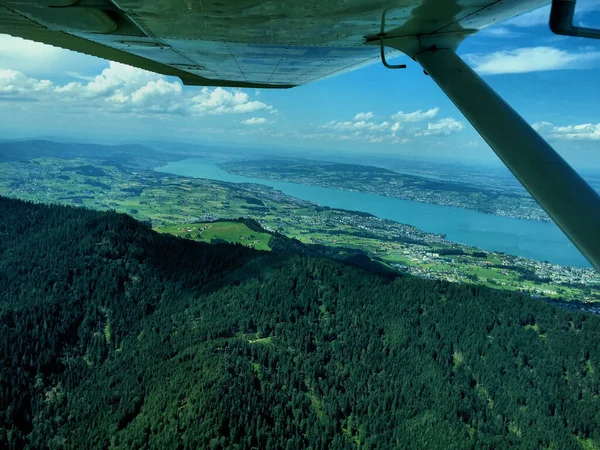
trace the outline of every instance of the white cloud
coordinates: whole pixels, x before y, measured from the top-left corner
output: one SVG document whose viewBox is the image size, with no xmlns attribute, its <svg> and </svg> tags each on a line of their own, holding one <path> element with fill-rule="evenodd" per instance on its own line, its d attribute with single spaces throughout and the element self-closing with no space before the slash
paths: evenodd
<svg viewBox="0 0 600 450">
<path fill-rule="evenodd" d="M 484 36 L 502 38 L 507 38 L 518 37 L 523 36 L 524 33 L 519 32 L 515 31 L 508 27 L 503 27 L 494 26 L 487 28 L 483 29 L 480 33 L 480 35 Z"/>
<path fill-rule="evenodd" d="M 570 140 L 600 140 L 600 123 L 596 124 L 586 124 L 556 127 L 553 130 L 552 136 L 558 138 Z"/>
<path fill-rule="evenodd" d="M 31 78 L 16 70 L 0 70 L 0 99 L 14 103 L 35 102 L 35 107 L 46 106 L 54 108 L 59 107 L 65 112 L 79 111 L 85 109 L 97 112 L 118 112 L 138 115 L 188 115 L 192 116 L 251 113 L 258 111 L 272 112 L 273 107 L 262 102 L 250 99 L 249 95 L 242 91 L 219 88 L 184 88 L 179 81 L 139 69 L 117 63 L 111 62 L 108 68 L 88 82 L 72 82 L 60 85 L 47 80 Z"/>
<path fill-rule="evenodd" d="M 360 132 L 364 130 L 371 131 L 379 131 L 387 129 L 389 126 L 389 122 L 385 121 L 381 123 L 370 122 L 363 120 L 357 121 L 349 121 L 341 122 L 331 121 L 321 126 L 321 128 L 330 129 L 341 131 L 356 131 Z"/>
<path fill-rule="evenodd" d="M 93 76 L 89 76 L 83 75 L 78 72 L 72 71 L 66 71 L 65 74 L 72 78 L 73 78 L 90 82 L 94 80 L 94 78 Z"/>
<path fill-rule="evenodd" d="M 537 131 L 539 132 L 541 131 L 552 127 L 552 125 L 551 123 L 546 121 L 541 121 L 543 122 L 537 122 L 532 124 L 532 128 Z"/>
<path fill-rule="evenodd" d="M 414 122 L 425 120 L 429 120 L 433 118 L 437 115 L 439 111 L 438 107 L 424 111 L 420 110 L 408 113 L 404 113 L 403 111 L 400 111 L 391 116 L 393 120 L 401 123 Z"/>
<path fill-rule="evenodd" d="M 27 77 L 20 72 L 12 70 L 0 69 L 0 98 L 17 99 L 23 96 L 29 99 L 31 95 L 36 93 L 55 89 L 53 83 L 48 80 L 38 80 Z"/>
<path fill-rule="evenodd" d="M 354 120 L 358 121 L 369 120 L 373 118 L 374 116 L 375 115 L 371 112 L 365 112 L 367 113 L 362 112 L 361 113 L 357 113 L 354 118 Z"/>
<path fill-rule="evenodd" d="M 438 120 L 437 122 L 429 122 L 427 128 L 428 129 L 416 131 L 415 136 L 431 136 L 448 135 L 453 134 L 464 129 L 464 125 L 460 122 L 452 118 L 446 118 Z"/>
<path fill-rule="evenodd" d="M 246 93 L 236 90 L 228 90 L 221 88 L 210 89 L 206 87 L 202 89 L 200 94 L 191 98 L 192 105 L 189 110 L 203 115 L 208 114 L 245 113 L 249 113 L 261 110 L 269 110 L 273 108 L 260 101 L 251 101 Z"/>
<path fill-rule="evenodd" d="M 260 125 L 270 123 L 272 123 L 265 118 L 259 117 L 254 117 L 241 121 L 242 124 L 249 125 Z"/>
<path fill-rule="evenodd" d="M 507 51 L 499 51 L 488 54 L 469 54 L 464 56 L 465 60 L 472 65 L 475 71 L 481 74 L 502 74 L 571 69 L 580 69 L 590 67 L 600 61 L 600 52 L 589 49 L 584 49 L 578 52 L 571 52 L 551 47 L 541 47 L 520 48 Z"/>
<path fill-rule="evenodd" d="M 31 41 L 13 37 L 5 34 L 0 34 L 0 69 L 7 69 L 19 71 L 29 76 L 44 77 L 56 75 L 58 69 L 67 75 L 74 73 L 79 74 L 83 68 L 97 71 L 108 64 L 104 60 L 86 55 Z"/>
<path fill-rule="evenodd" d="M 398 122 L 394 122 L 390 129 L 393 135 L 394 135 L 403 127 L 402 123 Z"/>
<path fill-rule="evenodd" d="M 561 126 L 555 126 L 551 123 L 547 122 L 538 122 L 531 125 L 534 129 L 542 134 L 554 139 L 567 140 L 590 140 L 595 141 L 600 140 L 600 123 L 596 124 L 590 124 L 592 123 L 585 124 Z"/>
<path fill-rule="evenodd" d="M 481 140 L 479 141 L 469 141 L 463 144 L 462 147 L 465 148 L 474 148 L 479 147 L 482 145 L 482 141 Z"/>
<path fill-rule="evenodd" d="M 435 107 L 425 111 L 421 110 L 410 112 L 401 111 L 390 116 L 388 120 L 377 122 L 370 120 L 376 116 L 372 112 L 356 114 L 352 120 L 344 121 L 330 121 L 318 127 L 324 132 L 313 132 L 303 135 L 302 139 L 322 139 L 344 141 L 357 141 L 376 144 L 380 143 L 405 144 L 418 137 L 449 135 L 464 129 L 464 124 L 451 118 L 446 118 L 433 122 L 427 122 L 427 128 L 415 125 L 419 122 L 435 118 L 439 112 L 439 108 Z M 405 124 L 412 124 L 406 129 Z"/>
<path fill-rule="evenodd" d="M 360 130 L 370 130 L 372 131 L 385 130 L 389 127 L 389 123 L 386 121 L 383 122 L 378 124 L 372 122 L 360 121 L 355 123 L 354 124 L 353 128 Z"/>
</svg>

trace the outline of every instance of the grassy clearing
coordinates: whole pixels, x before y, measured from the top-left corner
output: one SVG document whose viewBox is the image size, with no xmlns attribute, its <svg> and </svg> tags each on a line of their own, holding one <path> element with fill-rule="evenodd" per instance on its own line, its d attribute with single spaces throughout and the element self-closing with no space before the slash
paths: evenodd
<svg viewBox="0 0 600 450">
<path fill-rule="evenodd" d="M 272 336 L 268 336 L 270 337 L 261 338 L 253 340 L 249 340 L 250 343 L 253 344 L 258 344 L 267 345 L 272 344 Z"/>
<path fill-rule="evenodd" d="M 586 371 L 586 372 L 589 376 L 593 376 L 595 372 L 590 360 L 587 360 L 585 365 Z"/>
<path fill-rule="evenodd" d="M 111 325 L 110 320 L 107 316 L 107 319 L 104 328 L 104 332 L 106 343 L 109 344 L 111 343 L 111 335 L 112 337 L 111 330 Z"/>
<path fill-rule="evenodd" d="M 460 366 L 463 362 L 464 361 L 464 357 L 462 353 L 457 351 L 454 351 L 453 355 L 453 369 L 455 369 Z"/>
<path fill-rule="evenodd" d="M 513 422 L 509 422 L 508 429 L 511 433 L 515 434 L 517 437 L 521 438 L 522 436 L 522 432 L 521 428 L 517 424 Z"/>
<path fill-rule="evenodd" d="M 209 243 L 214 240 L 223 240 L 232 243 L 237 243 L 260 250 L 268 251 L 270 248 L 268 244 L 271 238 L 271 234 L 257 232 L 250 229 L 244 224 L 240 222 L 230 221 L 225 221 L 221 222 L 184 224 L 161 227 L 157 227 L 156 230 L 162 233 L 168 233 L 180 237 Z"/>
<path fill-rule="evenodd" d="M 312 393 L 307 393 L 307 394 L 311 401 L 311 405 L 318 419 L 322 421 L 324 417 L 324 414 L 321 400 L 313 393 L 311 392 Z"/>
<path fill-rule="evenodd" d="M 490 408 L 494 408 L 494 402 L 492 398 L 490 397 L 489 393 L 485 387 L 482 384 L 478 383 L 475 387 L 475 389 L 479 398 L 487 402 Z"/>
<path fill-rule="evenodd" d="M 524 326 L 523 327 L 524 330 L 529 330 L 534 332 L 543 340 L 544 340 L 548 337 L 547 336 L 546 334 L 541 332 L 538 324 L 530 325 L 532 324 L 528 324 Z"/>
<path fill-rule="evenodd" d="M 257 333 L 255 334 L 248 334 L 238 333 L 235 337 L 241 338 L 245 340 L 249 343 L 251 344 L 268 345 L 274 345 L 273 340 L 273 336 L 262 337 L 261 339 Z"/>
<path fill-rule="evenodd" d="M 600 450 L 600 444 L 595 442 L 591 439 L 582 439 L 578 437 L 576 437 L 576 439 L 579 443 L 580 444 L 582 449 L 585 450 Z"/>
</svg>

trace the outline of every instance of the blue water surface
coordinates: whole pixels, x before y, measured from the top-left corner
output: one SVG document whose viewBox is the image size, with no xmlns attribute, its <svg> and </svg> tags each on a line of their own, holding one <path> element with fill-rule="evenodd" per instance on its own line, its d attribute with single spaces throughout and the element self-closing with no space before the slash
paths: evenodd
<svg viewBox="0 0 600 450">
<path fill-rule="evenodd" d="M 490 251 L 500 251 L 505 253 L 557 264 L 581 267 L 592 267 L 589 263 L 564 235 L 554 223 L 517 219 L 491 215 L 460 208 L 422 203 L 378 195 L 255 178 L 231 174 L 220 168 L 217 164 L 224 161 L 201 159 L 187 159 L 182 161 L 172 162 L 155 170 L 182 176 L 215 180 L 236 183 L 254 183 L 270 186 L 286 194 L 324 206 L 370 213 L 376 216 L 402 223 L 413 225 L 426 232 L 443 233 L 451 241 L 470 245 Z"/>
</svg>

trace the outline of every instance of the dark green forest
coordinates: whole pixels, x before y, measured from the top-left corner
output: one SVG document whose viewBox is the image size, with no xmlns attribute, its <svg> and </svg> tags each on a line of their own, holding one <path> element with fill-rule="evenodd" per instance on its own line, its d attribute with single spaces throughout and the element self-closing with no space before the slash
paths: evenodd
<svg viewBox="0 0 600 450">
<path fill-rule="evenodd" d="M 325 258 L 281 252 L 260 252 L 234 245 L 209 245 L 158 234 L 126 215 L 57 206 L 43 206 L 0 197 L 0 448 L 98 449 L 115 448 L 280 448 L 284 449 L 401 448 L 482 448 L 573 449 L 600 446 L 600 320 L 593 316 L 559 309 L 525 296 L 479 287 L 373 273 Z"/>
</svg>

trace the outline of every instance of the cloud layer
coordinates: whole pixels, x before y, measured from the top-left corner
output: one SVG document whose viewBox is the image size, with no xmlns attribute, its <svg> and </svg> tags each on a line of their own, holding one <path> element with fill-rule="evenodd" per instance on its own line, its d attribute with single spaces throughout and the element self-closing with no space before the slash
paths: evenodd
<svg viewBox="0 0 600 450">
<path fill-rule="evenodd" d="M 392 115 L 391 119 L 397 122 L 403 123 L 410 122 L 420 122 L 418 121 L 433 119 L 439 113 L 439 108 L 436 107 L 425 111 L 420 110 L 408 113 L 400 111 Z"/>
<path fill-rule="evenodd" d="M 373 144 L 382 143 L 404 144 L 410 142 L 415 138 L 430 136 L 447 136 L 463 130 L 465 126 L 460 122 L 452 118 L 446 118 L 435 120 L 439 112 L 439 108 L 435 107 L 425 111 L 421 110 L 410 112 L 399 111 L 388 117 L 382 117 L 378 120 L 373 112 L 361 112 L 356 114 L 352 120 L 344 121 L 330 121 L 320 126 L 321 133 L 309 133 L 306 138 L 312 138 L 359 141 Z M 427 121 L 426 125 L 420 124 Z"/>
<path fill-rule="evenodd" d="M 594 124 L 589 123 L 585 124 L 561 126 L 556 126 L 549 122 L 536 122 L 531 126 L 538 132 L 550 138 L 564 140 L 579 140 L 600 141 L 600 123 Z"/>
<path fill-rule="evenodd" d="M 0 99 L 6 102 L 28 104 L 35 103 L 37 108 L 45 105 L 54 107 L 63 106 L 62 112 L 75 112 L 84 109 L 100 112 L 133 114 L 137 116 L 158 115 L 186 115 L 193 116 L 252 113 L 258 111 L 273 112 L 273 107 L 262 102 L 251 99 L 244 91 L 219 88 L 183 89 L 180 82 L 146 71 L 117 63 L 111 62 L 108 68 L 88 82 L 72 82 L 65 84 L 56 84 L 48 80 L 31 78 L 18 71 L 4 69 L 0 69 Z"/>
<path fill-rule="evenodd" d="M 79 53 L 69 51 L 59 48 L 3 34 L 0 34 L 0 69 L 7 69 L 14 70 L 39 78 L 56 76 L 57 72 L 68 73 L 78 76 L 77 72 L 83 67 L 95 71 L 99 71 L 107 64 L 104 60 Z"/>
<path fill-rule="evenodd" d="M 539 71 L 579 69 L 593 66 L 600 62 L 600 51 L 586 49 L 576 52 L 572 52 L 551 47 L 539 46 L 540 47 L 518 48 L 513 50 L 499 51 L 487 54 L 469 54 L 464 56 L 465 60 L 480 74 L 499 74 L 522 73 Z"/>
<path fill-rule="evenodd" d="M 447 136 L 459 131 L 461 131 L 465 128 L 462 123 L 452 118 L 445 118 L 434 122 L 429 122 L 426 129 L 415 133 L 415 136 Z"/>
<path fill-rule="evenodd" d="M 271 123 L 273 123 L 265 118 L 259 117 L 254 117 L 244 120 L 242 120 L 241 123 L 247 125 L 262 125 L 266 124 Z"/>
</svg>

